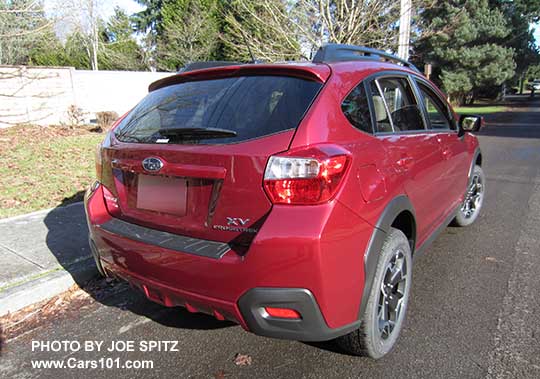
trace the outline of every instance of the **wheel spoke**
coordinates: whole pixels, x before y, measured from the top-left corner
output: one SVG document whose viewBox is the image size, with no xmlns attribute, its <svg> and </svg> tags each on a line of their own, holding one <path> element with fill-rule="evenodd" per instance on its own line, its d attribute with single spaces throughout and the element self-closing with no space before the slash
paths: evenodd
<svg viewBox="0 0 540 379">
<path fill-rule="evenodd" d="M 399 269 L 397 269 L 393 272 L 391 277 L 390 278 L 389 285 L 390 283 L 393 287 L 395 286 L 403 280 L 403 273 L 400 267 Z"/>
<path fill-rule="evenodd" d="M 381 338 L 386 339 L 392 332 L 396 324 L 400 320 L 402 306 L 405 298 L 406 287 L 408 284 L 407 266 L 404 254 L 401 250 L 397 250 L 387 264 L 383 279 L 380 286 L 380 293 L 378 313 L 378 325 Z"/>
<path fill-rule="evenodd" d="M 381 305 L 380 304 L 379 316 L 379 320 L 382 321 L 387 321 L 388 319 L 388 305 L 386 301 L 384 299 Z"/>
<path fill-rule="evenodd" d="M 475 175 L 471 181 L 464 200 L 461 207 L 461 211 L 466 218 L 472 217 L 476 212 L 479 209 L 483 191 L 483 185 L 479 176 Z"/>
</svg>

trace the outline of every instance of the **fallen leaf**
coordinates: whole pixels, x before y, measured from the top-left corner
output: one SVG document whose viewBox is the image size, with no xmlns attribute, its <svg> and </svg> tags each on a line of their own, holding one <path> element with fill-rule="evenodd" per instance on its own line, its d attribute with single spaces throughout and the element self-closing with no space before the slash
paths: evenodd
<svg viewBox="0 0 540 379">
<path fill-rule="evenodd" d="M 235 365 L 240 366 L 244 366 L 251 365 L 252 363 L 252 357 L 248 355 L 239 353 L 237 353 L 234 360 Z"/>
<path fill-rule="evenodd" d="M 225 371 L 223 370 L 221 370 L 219 371 L 214 374 L 214 378 L 217 379 L 221 379 L 225 378 Z"/>
</svg>

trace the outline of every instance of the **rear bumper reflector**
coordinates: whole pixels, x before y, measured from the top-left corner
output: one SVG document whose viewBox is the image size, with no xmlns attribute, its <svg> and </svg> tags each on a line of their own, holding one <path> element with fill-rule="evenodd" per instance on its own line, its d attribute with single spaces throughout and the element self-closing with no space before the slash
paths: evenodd
<svg viewBox="0 0 540 379">
<path fill-rule="evenodd" d="M 230 250 L 230 246 L 226 243 L 206 240 L 194 238 L 148 228 L 126 222 L 115 218 L 103 224 L 96 226 L 108 232 L 141 242 L 184 253 L 207 257 L 209 258 L 220 259 Z"/>
</svg>

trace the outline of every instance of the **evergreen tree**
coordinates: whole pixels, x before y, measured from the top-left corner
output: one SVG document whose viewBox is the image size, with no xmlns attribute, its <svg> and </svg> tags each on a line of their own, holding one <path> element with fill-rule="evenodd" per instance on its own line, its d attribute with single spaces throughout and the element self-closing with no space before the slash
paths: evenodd
<svg viewBox="0 0 540 379">
<path fill-rule="evenodd" d="M 216 58 L 215 52 L 219 41 L 217 15 L 217 5 L 215 0 L 165 0 L 161 10 L 161 34 L 157 37 L 156 58 L 158 68 L 171 71 L 176 70 L 190 62 L 211 60 Z"/>
<path fill-rule="evenodd" d="M 501 10 L 512 32 L 500 41 L 505 46 L 513 48 L 515 52 L 514 57 L 516 64 L 515 76 L 512 83 L 519 85 L 520 92 L 523 91 L 525 76 L 529 66 L 540 63 L 540 55 L 530 24 L 539 20 L 540 16 L 540 1 L 528 0 L 515 0 L 510 2 L 503 0 L 490 0 L 491 5 Z"/>
<path fill-rule="evenodd" d="M 0 64 L 15 65 L 24 65 L 29 63 L 30 59 L 30 53 L 34 46 L 46 39 L 50 39 L 54 34 L 53 28 L 54 22 L 46 17 L 44 10 L 42 1 L 28 0 L 0 0 Z"/>
<path fill-rule="evenodd" d="M 132 17 L 135 27 L 138 32 L 145 33 L 149 33 L 153 35 L 153 36 L 157 36 L 161 31 L 162 13 L 161 13 L 164 1 L 167 0 L 136 0 L 136 2 L 145 7 L 142 11 L 135 13 Z"/>
<path fill-rule="evenodd" d="M 98 56 L 102 69 L 113 70 L 131 70 L 136 71 L 145 69 L 143 53 L 141 48 L 138 44 L 133 35 L 133 30 L 129 16 L 120 8 L 116 6 L 114 13 L 105 26 L 101 28 L 100 33 L 102 48 Z"/>
<path fill-rule="evenodd" d="M 498 9 L 491 7 L 488 0 L 464 0 L 442 1 L 436 0 L 433 7 L 428 8 L 423 12 L 420 27 L 428 32 L 416 42 L 415 50 L 420 61 L 433 63 L 435 80 L 443 86 L 453 102 L 458 103 L 463 103 L 468 95 L 472 96 L 480 90 L 487 87 L 499 85 L 514 75 L 515 63 L 513 58 L 514 49 L 502 45 L 501 41 L 509 35 L 511 31 L 502 12 Z"/>
</svg>

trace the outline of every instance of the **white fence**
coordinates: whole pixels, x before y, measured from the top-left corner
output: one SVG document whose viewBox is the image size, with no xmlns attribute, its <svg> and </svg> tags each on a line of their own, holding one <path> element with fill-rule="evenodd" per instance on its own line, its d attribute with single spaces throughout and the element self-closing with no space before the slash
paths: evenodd
<svg viewBox="0 0 540 379">
<path fill-rule="evenodd" d="M 78 70 L 68 67 L 38 67 L 16 66 L 0 66 L 0 128 L 25 123 L 45 125 L 68 123 L 68 110 L 70 106 L 74 105 L 82 110 L 86 120 L 95 119 L 95 112 L 108 111 L 113 111 L 121 115 L 134 106 L 148 92 L 148 85 L 154 81 L 169 75 L 171 73 L 115 71 L 96 71 Z"/>
</svg>

